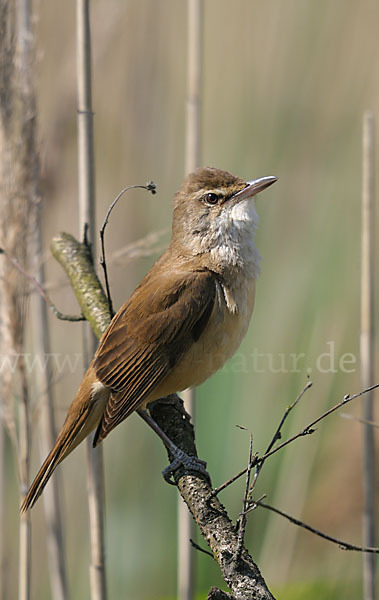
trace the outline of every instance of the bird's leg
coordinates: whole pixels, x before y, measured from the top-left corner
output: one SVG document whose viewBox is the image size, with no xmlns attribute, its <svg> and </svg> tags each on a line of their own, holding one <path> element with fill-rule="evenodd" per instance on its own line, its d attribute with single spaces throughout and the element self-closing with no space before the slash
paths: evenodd
<svg viewBox="0 0 379 600">
<path fill-rule="evenodd" d="M 175 485 L 175 481 L 172 480 L 171 477 L 174 471 L 181 466 L 198 472 L 204 475 L 209 479 L 209 475 L 206 469 L 206 462 L 205 462 L 194 456 L 189 455 L 178 447 L 172 441 L 151 416 L 147 410 L 141 409 L 137 410 L 137 412 L 142 418 L 157 434 L 161 439 L 173 457 L 173 461 L 162 471 L 163 478 L 169 483 Z"/>
</svg>

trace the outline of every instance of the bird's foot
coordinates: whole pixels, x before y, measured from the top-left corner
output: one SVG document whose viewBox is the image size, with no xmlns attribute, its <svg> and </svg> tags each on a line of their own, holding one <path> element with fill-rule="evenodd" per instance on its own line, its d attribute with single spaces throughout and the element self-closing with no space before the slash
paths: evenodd
<svg viewBox="0 0 379 600">
<path fill-rule="evenodd" d="M 187 454 L 179 448 L 175 447 L 170 449 L 175 459 L 161 472 L 166 482 L 173 485 L 177 485 L 173 478 L 173 474 L 178 468 L 182 466 L 186 469 L 192 470 L 206 476 L 209 481 L 210 477 L 206 469 L 207 463 L 204 461 L 194 456 L 191 456 Z"/>
<path fill-rule="evenodd" d="M 173 474 L 181 466 L 185 468 L 199 473 L 205 476 L 210 484 L 210 477 L 206 469 L 206 463 L 195 456 L 189 455 L 178 447 L 167 435 L 156 422 L 148 412 L 147 410 L 139 409 L 137 412 L 153 430 L 157 433 L 164 443 L 173 460 L 162 472 L 165 481 L 171 484 L 176 485 Z"/>
</svg>

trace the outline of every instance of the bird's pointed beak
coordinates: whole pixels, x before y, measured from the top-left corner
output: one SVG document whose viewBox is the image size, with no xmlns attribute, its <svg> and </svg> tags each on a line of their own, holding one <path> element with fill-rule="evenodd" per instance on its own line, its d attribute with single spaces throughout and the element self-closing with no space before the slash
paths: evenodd
<svg viewBox="0 0 379 600">
<path fill-rule="evenodd" d="M 265 189 L 270 186 L 277 181 L 277 177 L 273 176 L 266 176 L 248 182 L 245 188 L 238 192 L 233 196 L 233 200 L 240 200 L 254 196 Z"/>
</svg>

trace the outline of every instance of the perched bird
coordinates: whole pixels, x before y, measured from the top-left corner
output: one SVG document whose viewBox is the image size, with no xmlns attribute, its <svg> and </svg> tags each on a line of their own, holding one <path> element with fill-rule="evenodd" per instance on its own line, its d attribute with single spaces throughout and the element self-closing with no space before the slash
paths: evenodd
<svg viewBox="0 0 379 600">
<path fill-rule="evenodd" d="M 54 445 L 34 480 L 20 510 L 26 510 L 35 503 L 58 464 L 95 428 L 94 446 L 98 445 L 115 427 L 136 410 L 148 421 L 152 421 L 147 408 L 150 402 L 201 383 L 220 368 L 234 354 L 247 330 L 254 307 L 256 280 L 260 271 L 260 256 L 254 242 L 254 232 L 258 222 L 254 201 L 255 195 L 277 181 L 272 175 L 247 182 L 223 170 L 206 167 L 188 175 L 174 198 L 172 237 L 169 247 L 153 266 L 124 305 L 120 308 L 102 337 L 99 346 L 68 411 L 65 421 Z M 172 451 L 169 440 L 163 436 L 165 443 Z"/>
</svg>

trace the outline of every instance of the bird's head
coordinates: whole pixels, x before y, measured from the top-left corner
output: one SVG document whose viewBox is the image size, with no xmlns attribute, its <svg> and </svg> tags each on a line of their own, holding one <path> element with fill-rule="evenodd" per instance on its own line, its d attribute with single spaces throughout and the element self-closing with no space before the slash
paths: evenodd
<svg viewBox="0 0 379 600">
<path fill-rule="evenodd" d="M 180 245 L 185 253 L 196 255 L 212 252 L 215 257 L 220 254 L 228 260 L 232 249 L 234 254 L 244 250 L 242 246 L 252 244 L 254 231 L 258 223 L 258 217 L 255 210 L 254 199 L 255 195 L 274 183 L 277 179 L 273 176 L 264 177 L 250 181 L 246 181 L 225 171 L 209 167 L 201 168 L 187 176 L 174 198 L 173 229 L 173 243 Z"/>
</svg>

